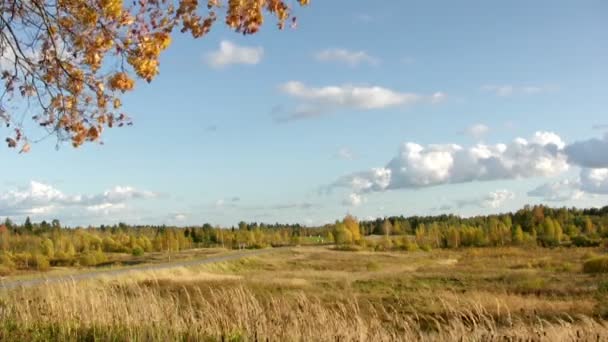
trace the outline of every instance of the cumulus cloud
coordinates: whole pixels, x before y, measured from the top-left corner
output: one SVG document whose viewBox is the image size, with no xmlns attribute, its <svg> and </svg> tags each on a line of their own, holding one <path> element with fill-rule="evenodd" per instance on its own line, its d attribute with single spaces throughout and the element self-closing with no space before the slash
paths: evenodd
<svg viewBox="0 0 608 342">
<path fill-rule="evenodd" d="M 608 168 L 598 168 L 596 169 L 582 169 L 581 171 L 580 178 L 581 190 L 589 193 L 596 194 L 608 194 Z"/>
<path fill-rule="evenodd" d="M 386 166 L 348 175 L 337 180 L 330 187 L 347 187 L 358 193 L 390 190 L 395 189 L 428 187 L 443 184 L 524 178 L 556 175 L 568 169 L 566 158 L 561 152 L 562 140 L 556 135 L 544 132 L 538 132 L 529 140 L 518 138 L 508 144 L 498 144 L 494 145 L 478 144 L 466 148 L 456 144 L 432 145 L 424 146 L 411 142 L 403 143 L 399 152 Z"/>
<path fill-rule="evenodd" d="M 488 133 L 489 129 L 489 127 L 484 124 L 479 123 L 471 126 L 465 129 L 462 133 L 467 135 L 473 138 L 478 139 L 482 138 L 484 135 Z"/>
<path fill-rule="evenodd" d="M 364 51 L 351 51 L 346 49 L 334 48 L 329 48 L 315 53 L 314 57 L 317 61 L 324 62 L 332 62 L 343 63 L 351 67 L 355 67 L 362 64 L 376 65 L 379 64 L 379 59 L 370 55 Z"/>
<path fill-rule="evenodd" d="M 575 142 L 566 146 L 565 151 L 568 157 L 568 161 L 573 164 L 586 168 L 608 168 L 608 133 L 602 138 L 594 138 Z"/>
<path fill-rule="evenodd" d="M 576 200 L 582 198 L 585 194 L 608 195 L 608 168 L 582 168 L 578 179 L 565 179 L 553 182 L 545 183 L 528 192 L 528 196 L 535 197 L 539 197 L 546 201 L 563 201 Z"/>
<path fill-rule="evenodd" d="M 364 201 L 363 197 L 359 194 L 355 193 L 351 193 L 343 202 L 343 205 L 351 207 L 359 206 Z"/>
<path fill-rule="evenodd" d="M 498 96 L 505 97 L 522 94 L 527 95 L 531 95 L 549 91 L 550 91 L 556 88 L 553 86 L 545 86 L 531 85 L 519 86 L 513 85 L 506 84 L 502 85 L 485 85 L 480 88 L 484 91 L 493 93 Z"/>
<path fill-rule="evenodd" d="M 264 53 L 264 49 L 261 47 L 253 47 L 239 46 L 229 41 L 224 40 L 220 42 L 219 50 L 206 54 L 206 60 L 209 65 L 214 68 L 222 68 L 234 64 L 239 64 L 254 65 L 260 63 Z"/>
<path fill-rule="evenodd" d="M 503 189 L 491 192 L 485 195 L 478 198 L 461 200 L 456 200 L 456 205 L 460 208 L 467 206 L 475 206 L 487 208 L 491 208 L 495 209 L 499 208 L 507 201 L 515 198 L 515 194 L 508 190 Z"/>
<path fill-rule="evenodd" d="M 527 195 L 531 197 L 541 197 L 544 201 L 557 202 L 579 199 L 583 196 L 584 192 L 580 190 L 581 185 L 578 180 L 572 180 L 565 179 L 557 181 L 545 183 L 528 192 Z"/>
<path fill-rule="evenodd" d="M 414 93 L 401 92 L 378 86 L 357 86 L 348 84 L 337 86 L 312 87 L 298 81 L 289 81 L 279 87 L 280 91 L 295 99 L 302 101 L 297 107 L 286 115 L 275 111 L 275 115 L 278 121 L 287 121 L 312 117 L 324 114 L 332 110 L 343 109 L 366 110 L 374 110 L 400 106 L 406 106 L 421 102 L 436 103 L 443 101 L 446 97 L 445 93 L 438 92 L 427 96 Z"/>
<path fill-rule="evenodd" d="M 66 194 L 53 186 L 39 182 L 31 181 L 28 186 L 15 189 L 0 193 L 0 215 L 5 216 L 12 216 L 35 215 L 49 214 L 62 208 L 71 207 L 79 207 L 91 212 L 105 213 L 125 208 L 128 201 L 136 199 L 140 199 L 153 198 L 159 196 L 155 193 L 147 191 L 141 191 L 129 186 L 118 186 L 99 194 L 88 195 L 84 194 L 72 195 Z"/>
</svg>

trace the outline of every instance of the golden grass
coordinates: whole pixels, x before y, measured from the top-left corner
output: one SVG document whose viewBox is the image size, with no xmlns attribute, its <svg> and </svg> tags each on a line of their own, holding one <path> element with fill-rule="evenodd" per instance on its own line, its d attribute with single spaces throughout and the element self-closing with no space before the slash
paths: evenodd
<svg viewBox="0 0 608 342">
<path fill-rule="evenodd" d="M 608 327 L 595 310 L 602 302 L 599 284 L 608 280 L 604 275 L 592 276 L 583 274 L 581 269 L 557 270 L 554 266 L 570 260 L 580 267 L 582 250 L 550 251 L 508 249 L 502 250 L 478 250 L 396 253 L 343 252 L 316 248 L 296 248 L 278 253 L 227 262 L 152 272 L 138 272 L 114 278 L 52 284 L 26 289 L 0 291 L 0 340 L 197 341 L 201 340 L 240 341 L 517 341 L 608 341 Z M 525 269 L 515 267 L 526 260 L 532 264 L 551 260 L 539 266 Z"/>
</svg>

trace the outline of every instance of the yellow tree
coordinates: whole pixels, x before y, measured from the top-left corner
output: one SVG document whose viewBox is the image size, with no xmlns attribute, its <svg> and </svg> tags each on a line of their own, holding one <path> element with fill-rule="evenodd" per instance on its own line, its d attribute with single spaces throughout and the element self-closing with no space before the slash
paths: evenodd
<svg viewBox="0 0 608 342">
<path fill-rule="evenodd" d="M 68 140 L 76 147 L 86 142 L 99 140 L 104 128 L 131 124 L 128 118 L 121 110 L 121 95 L 134 89 L 136 77 L 151 82 L 158 73 L 160 53 L 170 46 L 172 33 L 177 30 L 197 38 L 205 36 L 222 13 L 226 25 L 237 32 L 247 35 L 258 32 L 267 15 L 275 17 L 280 29 L 287 23 L 295 21 L 285 0 L 209 0 L 205 2 L 194 0 L 143 0 L 135 1 L 111 0 L 0 0 L 0 77 L 4 87 L 0 95 L 0 123 L 12 128 L 6 142 L 8 146 L 26 152 L 31 148 L 24 131 L 23 119 L 25 115 L 32 117 L 35 123 L 45 129 L 47 135 L 56 135 L 60 141 Z M 310 0 L 296 0 L 301 5 L 307 5 Z"/>
<path fill-rule="evenodd" d="M 344 218 L 343 222 L 347 230 L 350 231 L 352 238 L 352 242 L 356 242 L 362 239 L 361 238 L 359 223 L 357 219 L 353 216 L 349 214 Z"/>
</svg>

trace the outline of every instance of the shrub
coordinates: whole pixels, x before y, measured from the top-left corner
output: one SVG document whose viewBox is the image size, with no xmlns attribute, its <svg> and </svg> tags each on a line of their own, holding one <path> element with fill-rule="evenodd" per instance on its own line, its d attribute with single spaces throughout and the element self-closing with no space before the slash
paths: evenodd
<svg viewBox="0 0 608 342">
<path fill-rule="evenodd" d="M 583 272 L 586 273 L 608 273 L 608 257 L 606 256 L 600 256 L 602 257 L 598 257 L 587 260 L 583 265 Z"/>
<path fill-rule="evenodd" d="M 89 253 L 91 252 L 83 254 L 82 254 L 79 259 L 79 262 L 81 266 L 93 266 L 97 265 L 98 261 L 97 261 L 95 253 Z"/>
<path fill-rule="evenodd" d="M 599 283 L 597 287 L 597 291 L 601 294 L 608 294 L 608 281 L 603 281 Z"/>
<path fill-rule="evenodd" d="M 589 237 L 582 235 L 577 235 L 579 236 L 572 237 L 571 240 L 573 245 L 579 247 L 596 247 L 600 245 L 600 240 L 598 239 L 590 239 Z"/>
<path fill-rule="evenodd" d="M 137 246 L 136 247 L 132 249 L 132 255 L 135 256 L 142 256 L 144 254 L 144 250 L 141 247 Z"/>
<path fill-rule="evenodd" d="M 334 247 L 333 250 L 340 251 L 349 251 L 354 252 L 361 251 L 362 249 L 361 247 L 354 245 L 338 245 Z"/>
<path fill-rule="evenodd" d="M 34 267 L 38 270 L 41 271 L 46 271 L 50 268 L 50 264 L 49 259 L 45 256 L 40 254 L 36 254 L 32 259 L 32 267 Z"/>
<path fill-rule="evenodd" d="M 13 269 L 15 268 L 15 264 L 14 262 L 9 255 L 2 253 L 4 254 L 0 254 L 0 265 L 5 267 L 9 269 Z"/>
<path fill-rule="evenodd" d="M 427 243 L 426 243 L 424 244 L 423 244 L 419 246 L 421 250 L 426 252 L 430 252 L 432 249 L 431 245 Z"/>
</svg>

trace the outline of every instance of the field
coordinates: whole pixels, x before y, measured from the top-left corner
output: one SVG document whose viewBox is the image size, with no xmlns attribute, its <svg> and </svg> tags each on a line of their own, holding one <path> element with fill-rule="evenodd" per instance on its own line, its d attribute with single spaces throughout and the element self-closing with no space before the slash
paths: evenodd
<svg viewBox="0 0 608 342">
<path fill-rule="evenodd" d="M 263 255 L 225 262 L 151 272 L 134 272 L 126 276 L 101 278 L 79 282 L 69 282 L 0 292 L 0 340 L 44 340 L 231 341 L 352 341 L 428 340 L 541 341 L 608 341 L 608 275 L 583 273 L 583 262 L 603 252 L 596 248 L 489 248 L 400 252 L 337 251 L 326 246 L 278 249 Z"/>
</svg>

